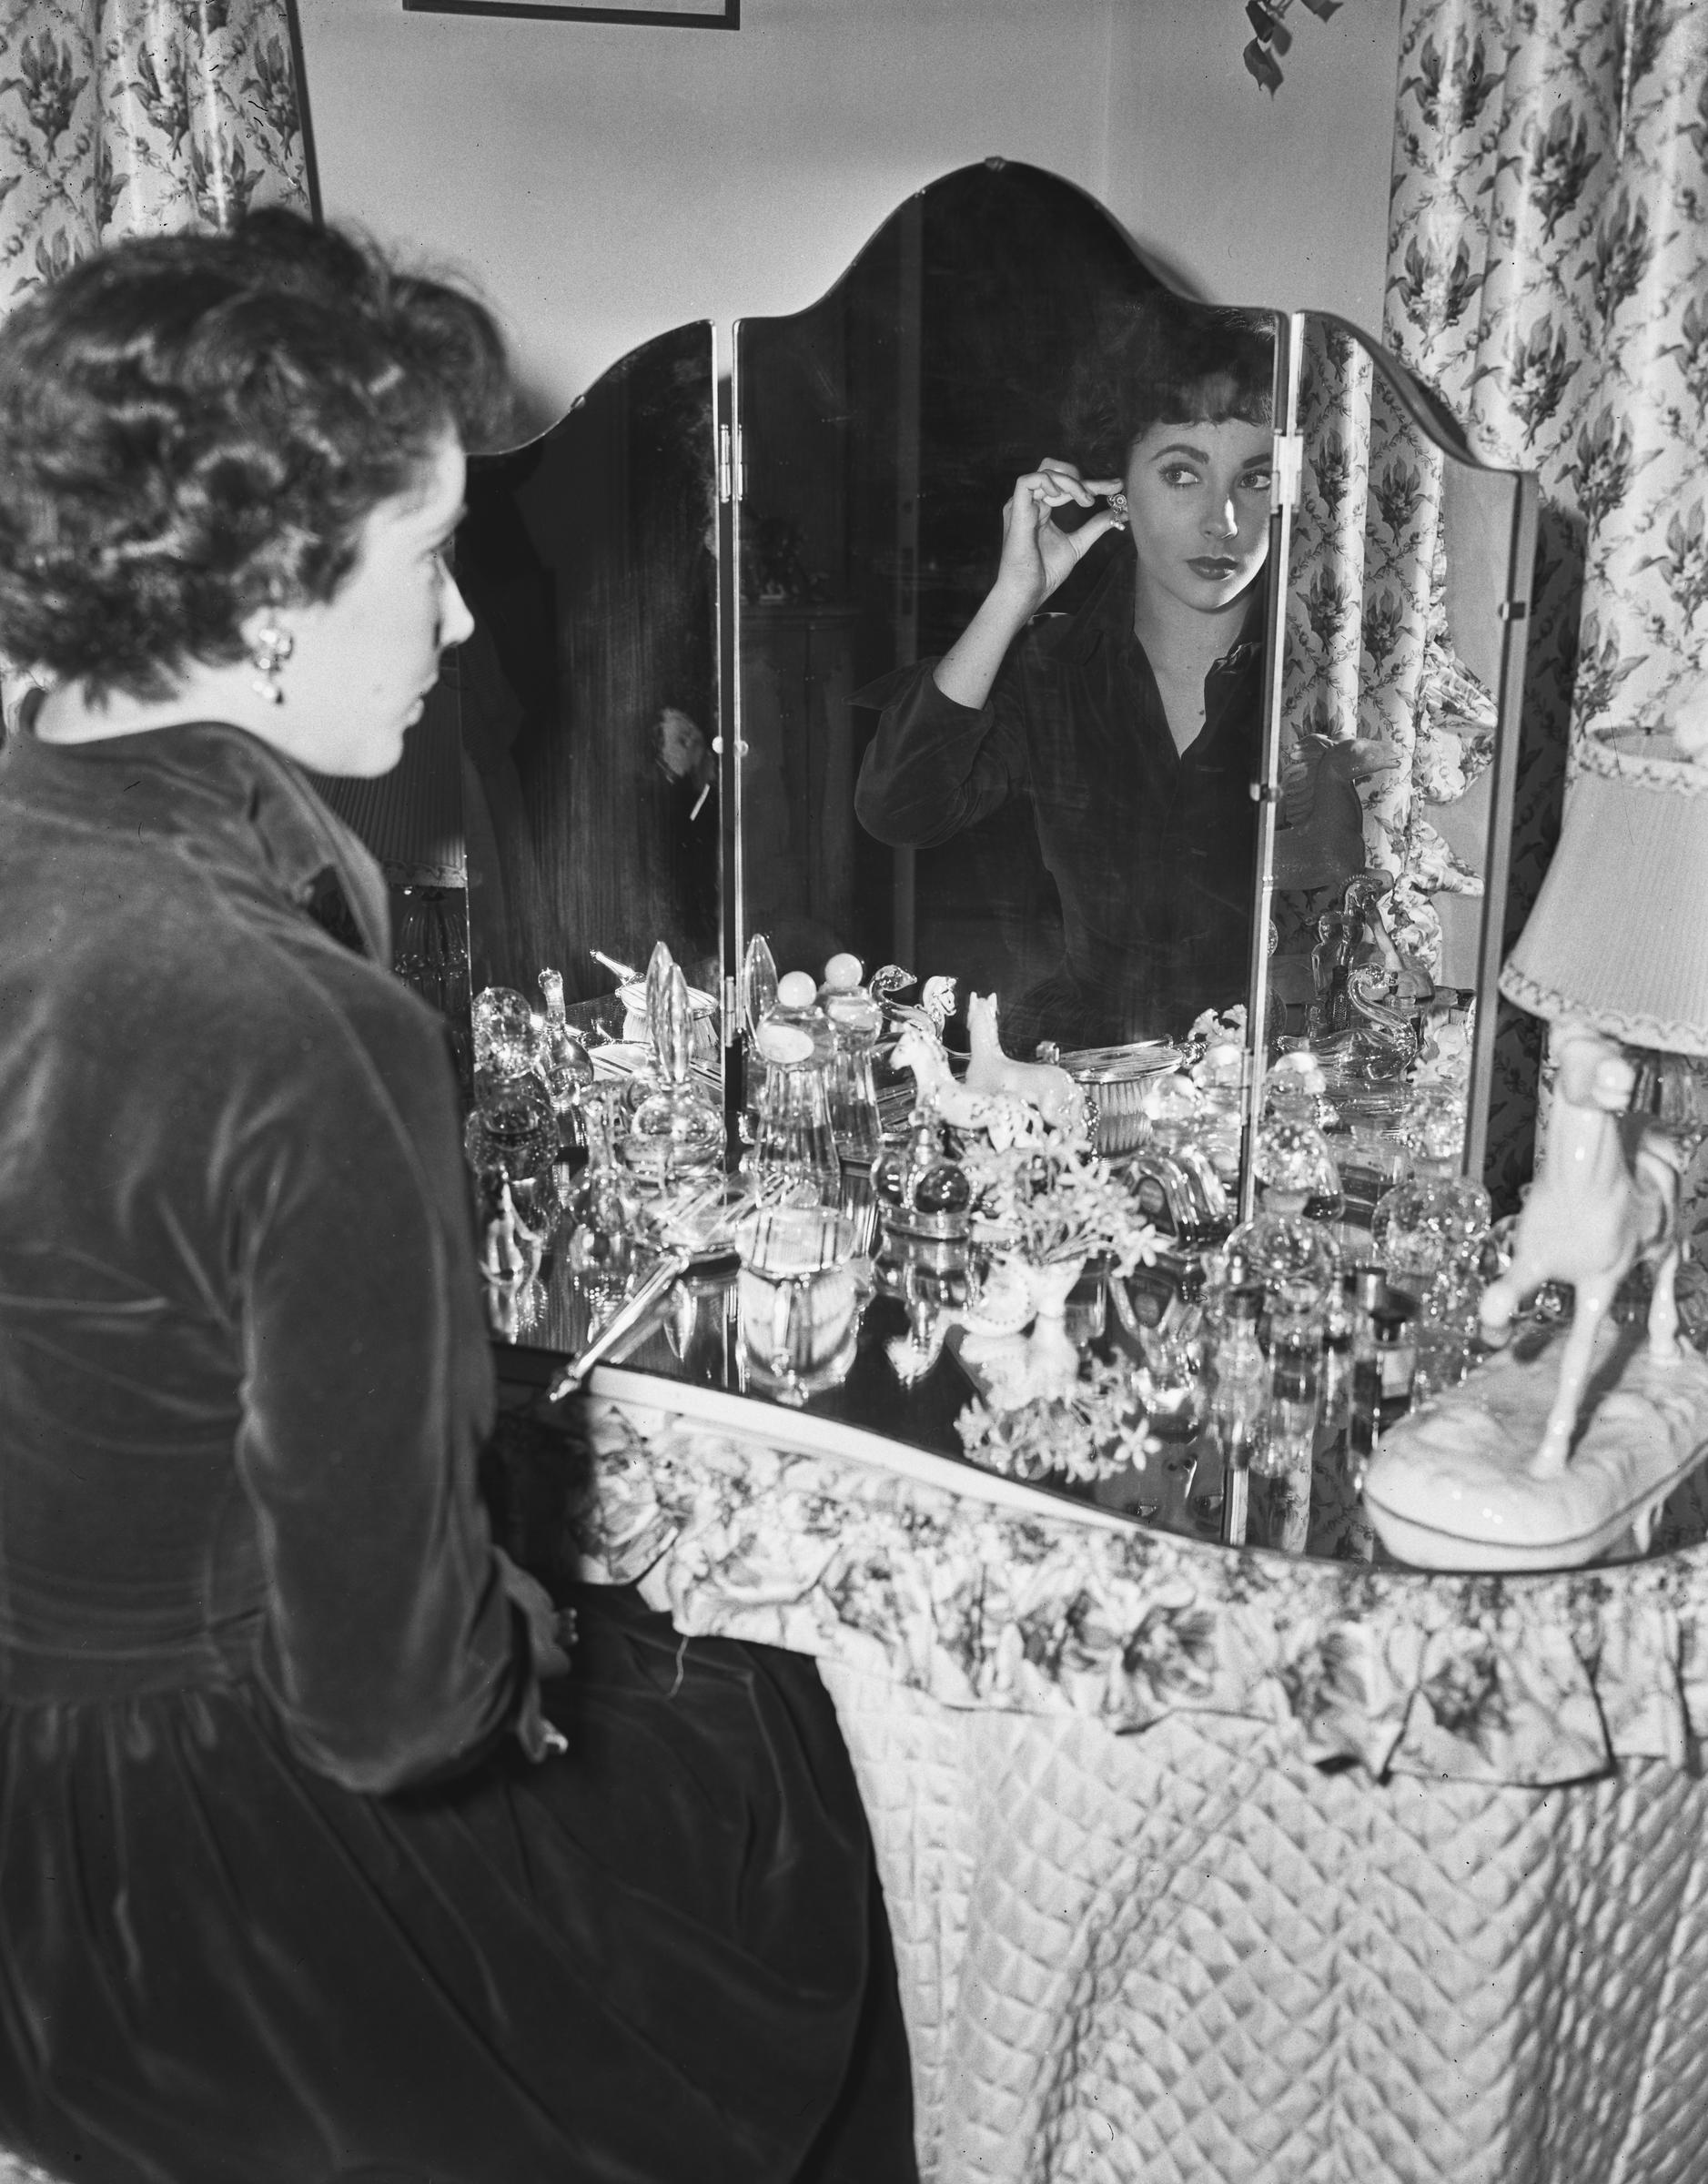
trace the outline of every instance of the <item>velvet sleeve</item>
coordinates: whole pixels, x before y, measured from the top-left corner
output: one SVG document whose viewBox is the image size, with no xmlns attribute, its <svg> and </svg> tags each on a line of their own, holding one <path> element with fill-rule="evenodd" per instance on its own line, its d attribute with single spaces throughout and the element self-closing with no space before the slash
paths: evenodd
<svg viewBox="0 0 1708 2184">
<path fill-rule="evenodd" d="M 379 1792 L 444 1772 L 480 1752 L 533 1704 L 525 1639 L 509 1602 L 476 1487 L 476 1451 L 490 1414 L 490 1364 L 478 1299 L 450 1072 L 435 1024 L 401 987 L 352 961 L 341 993 L 304 978 L 278 998 L 295 1056 L 278 1059 L 265 1091 L 248 1069 L 234 1094 L 230 1187 L 247 1372 L 238 1468 L 258 1524 L 269 1605 L 260 1669 L 303 1761 L 350 1788 Z"/>
<path fill-rule="evenodd" d="M 870 694 L 884 704 L 878 730 L 863 760 L 855 792 L 855 814 L 869 834 L 891 846 L 935 846 L 990 814 L 1025 784 L 1026 770 L 1025 718 L 1011 664 L 1004 669 L 984 708 L 969 709 L 944 694 L 935 680 L 935 661 L 924 661 L 875 686 Z"/>
</svg>

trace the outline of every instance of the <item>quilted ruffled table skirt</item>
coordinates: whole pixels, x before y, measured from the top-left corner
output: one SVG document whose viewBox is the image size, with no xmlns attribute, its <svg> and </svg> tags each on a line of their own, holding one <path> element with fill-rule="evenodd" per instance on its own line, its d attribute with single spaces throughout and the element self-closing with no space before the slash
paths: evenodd
<svg viewBox="0 0 1708 2184">
<path fill-rule="evenodd" d="M 1313 1766 L 1252 1724 L 1181 1714 L 1127 1736 L 1084 1718 L 952 1708 L 888 1679 L 825 1663 L 877 1842 L 913 2046 L 923 2178 L 942 2184 L 1699 2184 L 1708 2161 L 1708 1784 L 1659 1761 L 1628 1764 L 1616 1776 L 1550 1788 L 1502 1787 Z"/>
<path fill-rule="evenodd" d="M 682 1631 L 723 1631 L 814 1653 L 838 1706 L 876 1841 L 912 2040 L 923 2178 L 935 2184 L 1696 2184 L 1708 2176 L 1708 1789 L 1696 1758 L 1708 1736 L 1708 1548 L 1552 1577 L 1456 1579 L 1223 1551 L 1125 1527 L 893 1444 L 830 1440 L 728 1399 L 647 1409 L 615 1374 L 581 1411 L 595 1483 L 573 1527 L 593 1570 L 635 1578 Z"/>
</svg>

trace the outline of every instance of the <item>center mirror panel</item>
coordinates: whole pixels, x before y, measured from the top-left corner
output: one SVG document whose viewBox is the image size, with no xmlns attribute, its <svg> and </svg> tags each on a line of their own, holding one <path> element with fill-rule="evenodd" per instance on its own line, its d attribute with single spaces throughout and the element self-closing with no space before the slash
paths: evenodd
<svg viewBox="0 0 1708 2184">
<path fill-rule="evenodd" d="M 793 318 L 741 321 L 734 349 L 739 464 L 740 941 L 763 934 L 781 968 L 819 971 L 835 951 L 957 984 L 948 1045 L 965 1047 L 964 1009 L 972 992 L 1000 996 L 1002 1042 L 1014 1056 L 1178 1035 L 1207 1007 L 1228 1010 L 1247 996 L 1261 715 L 1275 322 L 1268 313 L 1215 313 L 1171 297 L 1105 210 L 1068 183 L 1024 166 L 993 162 L 944 177 L 900 207 L 825 298 Z M 1073 465 L 1088 487 L 1054 506 L 1053 553 L 1081 522 L 1097 541 L 1047 597 L 1027 599 L 1004 551 L 1004 504 L 1045 460 Z M 1162 431 L 1143 477 L 1127 476 L 1131 420 L 1110 389 L 1135 360 L 1152 381 L 1172 376 L 1184 393 L 1152 405 Z M 972 623 L 970 673 L 927 664 L 962 652 Z M 1133 487 L 1129 516 L 1110 506 L 1113 487 Z M 1146 612 L 1162 638 L 1139 644 Z"/>
</svg>

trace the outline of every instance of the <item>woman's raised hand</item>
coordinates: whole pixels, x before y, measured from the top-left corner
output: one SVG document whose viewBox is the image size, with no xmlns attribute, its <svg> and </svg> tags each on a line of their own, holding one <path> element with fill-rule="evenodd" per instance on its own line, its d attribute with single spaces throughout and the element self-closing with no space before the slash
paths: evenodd
<svg viewBox="0 0 1708 2184">
<path fill-rule="evenodd" d="M 994 589 L 1025 620 L 1056 590 L 1097 540 L 1122 526 L 1124 518 L 1116 509 L 1096 505 L 1123 489 L 1120 479 L 1086 480 L 1073 463 L 1046 457 L 1036 470 L 1021 475 L 1003 512 L 1004 535 L 1002 555 Z M 1096 511 L 1070 532 L 1053 521 L 1056 510 L 1071 505 Z"/>
<path fill-rule="evenodd" d="M 1032 615 L 1062 583 L 1095 541 L 1124 524 L 1124 509 L 1096 505 L 1124 488 L 1119 479 L 1086 480 L 1074 464 L 1046 457 L 1035 471 L 1022 475 L 1004 510 L 1004 542 L 996 579 L 966 629 L 936 665 L 933 676 L 940 691 L 956 703 L 976 710 L 985 703 L 1008 648 Z M 1054 511 L 1069 504 L 1094 511 L 1071 533 L 1054 522 Z"/>
</svg>

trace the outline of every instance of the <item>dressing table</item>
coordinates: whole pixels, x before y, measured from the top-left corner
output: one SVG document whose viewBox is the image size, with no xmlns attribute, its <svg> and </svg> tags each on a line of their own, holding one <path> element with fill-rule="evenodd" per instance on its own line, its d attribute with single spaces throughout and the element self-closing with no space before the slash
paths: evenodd
<svg viewBox="0 0 1708 2184">
<path fill-rule="evenodd" d="M 888 1354 L 905 1327 L 892 1299 L 873 1302 L 845 1380 L 795 1405 L 765 1399 L 745 1375 L 728 1283 L 690 1279 L 560 1412 L 593 1457 L 591 1498 L 563 1516 L 591 1573 L 638 1584 L 684 1632 L 733 1634 L 813 1654 L 837 1705 L 873 1825 L 912 2040 L 923 2176 L 943 2184 L 1152 2178 L 1430 2184 L 1685 2179 L 1708 2136 L 1708 1560 L 1703 1508 L 1684 1491 L 1646 1558 L 1572 1572 L 1479 1577 L 1222 1546 L 1173 1516 L 1167 1481 L 1127 1480 L 1121 1508 L 968 1463 L 955 1424 L 975 1390 L 952 1348 L 905 1384 Z M 736 966 L 762 930 L 786 970 L 843 949 L 985 992 L 1026 978 L 1052 913 L 1048 876 L 1003 827 L 935 850 L 886 850 L 849 824 L 869 680 L 944 649 L 988 581 L 1002 498 L 1059 436 L 1059 392 L 1105 299 L 1155 280 L 1102 208 L 1053 177 L 995 161 L 944 178 L 901 207 L 824 299 L 794 318 L 743 322 L 723 384 L 711 328 L 680 328 L 628 358 L 541 440 L 473 466 L 458 571 L 480 626 L 411 742 L 416 782 L 345 806 L 399 879 L 448 861 L 410 813 L 444 809 L 421 782 L 459 786 L 470 982 L 531 988 L 542 965 L 561 968 L 573 1003 L 609 990 L 589 947 L 639 964 L 662 937 L 696 981 L 722 994 L 731 1106 L 742 1080 Z M 1534 480 L 1471 462 L 1450 420 L 1357 329 L 1278 315 L 1278 434 L 1251 972 L 1243 1000 L 1253 1043 L 1310 1001 L 1314 933 L 1336 890 L 1290 884 L 1281 779 L 1313 739 L 1383 748 L 1356 814 L 1369 865 L 1395 875 L 1400 929 L 1443 983 L 1475 992 L 1463 1167 L 1482 1170 L 1536 496 Z M 537 1396 L 586 1331 L 551 1282 L 498 1346 L 508 1401 Z M 550 1452 L 531 1499 L 552 1504 Z"/>
</svg>

